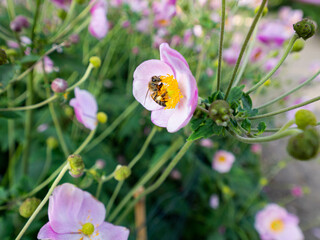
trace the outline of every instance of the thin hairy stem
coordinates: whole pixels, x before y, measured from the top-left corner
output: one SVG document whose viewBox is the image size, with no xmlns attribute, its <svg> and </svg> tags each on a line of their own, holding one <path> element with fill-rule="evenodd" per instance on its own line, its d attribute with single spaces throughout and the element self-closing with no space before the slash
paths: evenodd
<svg viewBox="0 0 320 240">
<path fill-rule="evenodd" d="M 217 89 L 215 90 L 219 91 L 220 90 L 221 76 L 221 69 L 222 61 L 223 43 L 224 36 L 225 22 L 225 13 L 226 9 L 225 4 L 225 0 L 222 0 L 222 14 L 221 18 L 220 35 L 219 50 L 218 57 L 218 61 L 217 78 Z"/>
</svg>

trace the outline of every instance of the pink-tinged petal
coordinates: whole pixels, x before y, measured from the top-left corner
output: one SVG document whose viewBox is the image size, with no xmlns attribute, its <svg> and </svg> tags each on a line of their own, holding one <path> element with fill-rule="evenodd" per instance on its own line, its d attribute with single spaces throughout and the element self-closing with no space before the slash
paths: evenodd
<svg viewBox="0 0 320 240">
<path fill-rule="evenodd" d="M 64 233 L 66 234 L 59 234 L 53 231 L 53 230 L 50 225 L 50 223 L 47 223 L 41 228 L 37 236 L 37 239 L 42 240 L 78 240 L 82 237 L 81 236 L 80 234 Z"/>
<path fill-rule="evenodd" d="M 66 183 L 62 185 L 57 187 L 56 187 L 52 195 L 49 200 L 49 207 L 48 211 L 49 221 L 52 228 L 56 233 L 74 233 L 78 231 L 81 227 L 77 218 L 79 212 L 82 204 L 83 198 L 83 191 L 71 184 Z"/>
<path fill-rule="evenodd" d="M 275 240 L 288 240 L 286 239 L 295 240 L 303 240 L 304 238 L 303 234 L 301 230 L 298 225 L 290 224 L 286 224 L 284 230 L 278 234 L 275 234 Z"/>
<path fill-rule="evenodd" d="M 90 194 L 86 192 L 84 192 L 83 197 L 83 199 L 81 207 L 77 217 L 78 221 L 82 224 L 89 222 L 96 226 L 96 225 L 100 225 L 104 221 L 106 213 L 106 210 L 103 204 L 96 199 Z"/>
<path fill-rule="evenodd" d="M 173 70 L 176 76 L 176 71 L 185 71 L 187 68 L 190 72 L 189 67 L 189 66 L 187 62 L 183 56 L 177 51 L 169 47 L 168 43 L 162 43 L 160 46 L 160 60 L 168 64 Z M 179 82 L 178 78 L 177 81 Z"/>
<path fill-rule="evenodd" d="M 100 40 L 106 36 L 108 32 L 108 21 L 106 15 L 106 11 L 102 8 L 96 8 L 94 12 L 92 13 L 91 20 L 89 26 L 89 31 L 91 35 Z"/>
<path fill-rule="evenodd" d="M 230 171 L 235 160 L 235 156 L 231 153 L 223 150 L 218 150 L 214 156 L 212 164 L 213 169 L 221 173 L 225 173 Z"/>
<path fill-rule="evenodd" d="M 90 9 L 90 13 L 93 14 L 95 10 L 101 8 L 106 11 L 107 11 L 107 4 L 106 0 L 91 0 L 90 3 L 91 5 L 94 1 L 95 2 L 94 6 Z"/>
<path fill-rule="evenodd" d="M 163 109 L 152 111 L 151 116 L 151 121 L 156 125 L 160 127 L 167 127 L 169 118 L 170 118 L 173 113 L 174 113 L 175 109 L 164 109 L 163 107 Z"/>
<path fill-rule="evenodd" d="M 97 228 L 97 232 L 99 232 L 99 234 L 97 237 L 93 237 L 93 239 L 91 240 L 127 240 L 129 236 L 129 230 L 126 228 L 121 226 L 117 226 L 109 223 L 108 222 L 104 222 Z"/>
<path fill-rule="evenodd" d="M 169 65 L 159 60 L 149 60 L 140 64 L 136 69 L 133 75 L 134 80 L 133 83 L 133 94 L 137 101 L 140 102 L 148 111 L 157 110 L 163 108 L 163 107 L 156 103 L 151 97 L 150 90 L 148 93 L 148 84 L 153 76 L 165 76 L 168 74 L 173 75 L 173 72 Z"/>
</svg>

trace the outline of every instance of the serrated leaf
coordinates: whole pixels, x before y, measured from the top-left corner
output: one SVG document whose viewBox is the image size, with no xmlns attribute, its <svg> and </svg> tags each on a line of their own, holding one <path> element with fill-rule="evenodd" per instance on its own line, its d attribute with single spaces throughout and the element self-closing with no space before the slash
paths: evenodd
<svg viewBox="0 0 320 240">
<path fill-rule="evenodd" d="M 240 85 L 242 86 L 237 86 L 232 88 L 228 97 L 227 100 L 229 103 L 233 103 L 239 101 L 241 98 L 243 94 L 243 90 L 245 86 L 246 85 Z"/>
<path fill-rule="evenodd" d="M 266 123 L 264 122 L 260 122 L 257 128 L 258 129 L 258 133 L 254 135 L 259 135 L 263 133 L 265 131 L 266 127 Z"/>
<path fill-rule="evenodd" d="M 8 112 L 0 112 L 0 118 L 15 119 L 21 117 L 21 115 L 15 112 L 11 112 L 7 111 Z"/>
<path fill-rule="evenodd" d="M 241 126 L 243 128 L 249 132 L 250 134 L 251 128 L 251 121 L 248 119 L 244 119 L 246 120 L 242 121 Z"/>
<path fill-rule="evenodd" d="M 200 125 L 204 120 L 205 119 L 199 118 L 194 118 L 190 121 L 191 127 L 191 128 L 193 131 L 197 130 Z"/>
<path fill-rule="evenodd" d="M 222 133 L 223 127 L 219 126 L 218 127 L 212 119 L 206 119 L 205 121 L 201 123 L 199 127 L 191 134 L 187 140 L 189 141 L 191 140 L 195 140 L 203 138 L 208 138 L 213 135 L 215 134 L 219 135 Z"/>
<path fill-rule="evenodd" d="M 221 92 L 221 91 L 217 91 L 215 92 L 210 96 L 208 97 L 209 103 L 212 103 L 213 101 L 218 100 L 224 99 L 224 93 Z"/>
<path fill-rule="evenodd" d="M 242 103 L 244 111 L 245 110 L 251 110 L 252 108 L 252 102 L 251 98 L 248 94 L 244 93 L 243 94 L 241 98 Z"/>
</svg>

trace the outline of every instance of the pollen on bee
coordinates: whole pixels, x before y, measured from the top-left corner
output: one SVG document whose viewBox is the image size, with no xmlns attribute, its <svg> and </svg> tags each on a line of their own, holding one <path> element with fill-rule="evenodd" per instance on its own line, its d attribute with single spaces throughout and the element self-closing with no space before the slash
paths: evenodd
<svg viewBox="0 0 320 240">
<path fill-rule="evenodd" d="M 168 74 L 167 76 L 160 76 L 161 81 L 163 84 L 163 86 L 161 87 L 159 95 L 161 96 L 164 95 L 164 100 L 166 101 L 166 105 L 165 109 L 171 109 L 175 108 L 178 103 L 179 103 L 181 98 L 183 98 L 183 94 L 182 96 L 181 91 L 179 88 L 177 80 L 171 75 Z"/>
</svg>

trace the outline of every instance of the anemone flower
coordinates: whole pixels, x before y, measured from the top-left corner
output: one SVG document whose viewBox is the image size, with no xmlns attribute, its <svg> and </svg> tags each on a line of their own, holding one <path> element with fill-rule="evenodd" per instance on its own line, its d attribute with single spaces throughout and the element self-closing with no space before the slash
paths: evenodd
<svg viewBox="0 0 320 240">
<path fill-rule="evenodd" d="M 166 43 L 162 43 L 160 46 L 160 60 L 152 59 L 141 63 L 136 69 L 133 75 L 133 94 L 137 101 L 141 103 L 147 110 L 152 111 L 151 115 L 151 119 L 154 124 L 161 127 L 166 127 L 169 132 L 175 132 L 182 128 L 188 124 L 196 108 L 198 99 L 198 91 L 196 81 L 191 72 L 188 64 L 184 57 L 180 53 L 173 49 Z M 149 85 L 153 86 L 151 89 Z"/>
<path fill-rule="evenodd" d="M 104 0 L 98 0 L 94 6 L 92 7 L 90 11 L 91 15 L 91 20 L 88 28 L 91 35 L 100 40 L 106 36 L 108 32 L 109 27 L 107 17 L 106 18 L 107 12 L 107 2 Z"/>
<path fill-rule="evenodd" d="M 55 188 L 52 195 L 49 200 L 49 207 L 48 212 L 49 222 L 42 227 L 39 232 L 37 238 L 41 240 L 45 240 L 49 239 L 54 240 L 111 240 L 115 239 L 120 240 L 127 240 L 129 235 L 129 230 L 124 227 L 114 225 L 104 221 L 106 213 L 106 210 L 103 204 L 96 199 L 90 194 L 80 189 L 69 183 L 65 183 Z"/>
<path fill-rule="evenodd" d="M 229 172 L 235 160 L 235 156 L 230 152 L 224 151 L 225 150 L 220 150 L 216 152 L 213 158 L 212 167 L 215 170 L 221 173 L 224 173 Z"/>
</svg>

